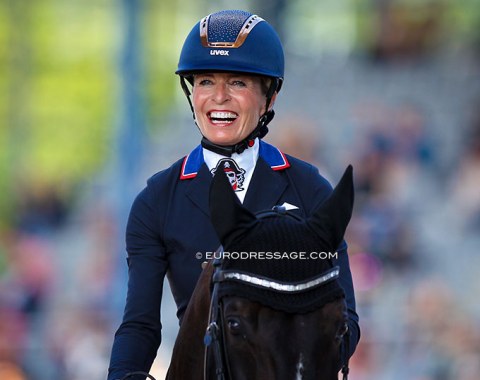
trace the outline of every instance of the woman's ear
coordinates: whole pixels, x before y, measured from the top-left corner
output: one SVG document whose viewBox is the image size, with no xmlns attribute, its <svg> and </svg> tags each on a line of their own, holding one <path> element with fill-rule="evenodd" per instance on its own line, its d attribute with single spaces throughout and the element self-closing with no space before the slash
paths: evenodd
<svg viewBox="0 0 480 380">
<path fill-rule="evenodd" d="M 272 97 L 270 102 L 268 111 L 272 110 L 274 106 L 275 101 L 278 93 L 275 91 Z"/>
</svg>

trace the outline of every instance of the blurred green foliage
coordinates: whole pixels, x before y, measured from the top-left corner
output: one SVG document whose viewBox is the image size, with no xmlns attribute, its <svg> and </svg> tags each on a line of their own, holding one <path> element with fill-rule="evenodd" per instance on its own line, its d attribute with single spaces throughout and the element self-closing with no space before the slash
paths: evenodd
<svg viewBox="0 0 480 380">
<path fill-rule="evenodd" d="M 7 222 L 13 209 L 18 186 L 35 186 L 39 184 L 57 187 L 73 184 L 92 175 L 106 157 L 108 144 L 112 134 L 113 107 L 116 82 L 114 71 L 115 14 L 112 10 L 112 4 L 105 1 L 92 2 L 87 6 L 81 2 L 65 2 L 49 0 L 28 1 L 2 2 L 0 9 L 0 17 L 3 21 L 1 35 L 3 49 L 1 53 L 2 91 L 0 101 L 2 118 L 0 148 L 2 152 L 0 180 L 2 191 L 0 196 L 1 222 Z"/>
<path fill-rule="evenodd" d="M 121 107 L 120 53 L 126 25 L 120 1 L 108 0 L 85 1 L 39 0 L 0 1 L 0 154 L 0 227 L 9 222 L 15 209 L 16 195 L 29 190 L 24 187 L 55 187 L 58 191 L 69 192 L 77 184 L 93 176 L 104 168 L 115 146 L 115 133 Z M 172 102 L 176 83 L 174 72 L 180 44 L 175 37 L 178 7 L 174 1 L 159 2 L 141 1 L 141 36 L 145 54 L 141 59 L 144 69 L 144 83 L 139 83 L 145 98 L 147 123 L 151 129 L 157 128 L 162 114 Z"/>
</svg>

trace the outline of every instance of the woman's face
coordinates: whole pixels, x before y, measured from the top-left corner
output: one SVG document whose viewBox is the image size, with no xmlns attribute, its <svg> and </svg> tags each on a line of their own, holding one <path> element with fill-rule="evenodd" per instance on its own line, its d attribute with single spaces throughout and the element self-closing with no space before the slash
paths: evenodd
<svg viewBox="0 0 480 380">
<path fill-rule="evenodd" d="M 234 73 L 206 73 L 194 75 L 192 98 L 196 121 L 203 136 L 213 143 L 220 145 L 233 145 L 245 139 L 255 128 L 261 115 L 265 112 L 266 97 L 262 89 L 262 83 L 260 77 Z M 275 94 L 270 105 L 274 105 Z"/>
</svg>

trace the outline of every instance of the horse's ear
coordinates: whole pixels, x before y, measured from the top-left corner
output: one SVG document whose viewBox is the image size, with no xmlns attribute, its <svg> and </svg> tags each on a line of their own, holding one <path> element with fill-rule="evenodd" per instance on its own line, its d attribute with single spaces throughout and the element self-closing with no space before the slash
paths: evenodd
<svg viewBox="0 0 480 380">
<path fill-rule="evenodd" d="M 227 177 L 223 170 L 216 170 L 210 189 L 209 199 L 211 219 L 213 225 L 224 248 L 234 241 L 257 223 L 257 219 L 255 215 L 245 208 L 244 208 L 235 194 Z"/>
<path fill-rule="evenodd" d="M 352 214 L 354 199 L 353 176 L 353 169 L 350 164 L 345 171 L 341 179 L 327 200 L 321 204 L 309 219 L 309 224 L 325 242 L 329 244 L 332 250 L 336 250 L 342 241 L 348 224 L 351 218 Z"/>
</svg>

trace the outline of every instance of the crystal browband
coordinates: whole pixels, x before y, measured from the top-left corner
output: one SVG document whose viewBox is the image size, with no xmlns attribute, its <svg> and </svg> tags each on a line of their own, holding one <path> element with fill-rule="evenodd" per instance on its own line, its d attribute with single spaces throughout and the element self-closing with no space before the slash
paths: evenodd
<svg viewBox="0 0 480 380">
<path fill-rule="evenodd" d="M 339 267 L 335 265 L 335 267 L 315 278 L 299 283 L 284 283 L 265 277 L 256 276 L 244 272 L 236 271 L 223 271 L 214 274 L 213 282 L 234 281 L 244 283 L 266 289 L 270 289 L 279 292 L 292 293 L 305 291 L 317 287 L 337 278 L 339 275 Z"/>
</svg>

